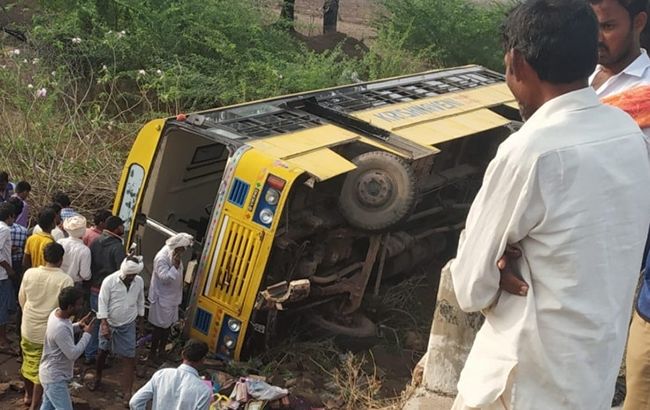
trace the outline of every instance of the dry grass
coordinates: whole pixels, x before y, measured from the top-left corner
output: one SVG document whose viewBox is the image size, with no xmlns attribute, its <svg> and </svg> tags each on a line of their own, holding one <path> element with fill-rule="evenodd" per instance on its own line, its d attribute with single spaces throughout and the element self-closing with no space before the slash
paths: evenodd
<svg viewBox="0 0 650 410">
<path fill-rule="evenodd" d="M 111 208 L 118 180 L 129 149 L 142 120 L 134 117 L 131 107 L 116 111 L 117 101 L 124 96 L 115 92 L 115 83 L 102 85 L 108 92 L 99 92 L 92 73 L 90 79 L 76 74 L 73 67 L 63 66 L 52 72 L 41 66 L 35 53 L 0 41 L 0 120 L 4 126 L 0 129 L 0 161 L 14 183 L 24 179 L 32 185 L 30 204 L 33 218 L 37 216 L 38 209 L 50 202 L 53 192 L 60 190 L 68 193 L 76 209 L 88 215 L 98 208 Z M 36 96 L 39 89 L 46 89 L 47 96 Z M 20 55 L 13 55 L 15 49 L 20 50 Z"/>
</svg>

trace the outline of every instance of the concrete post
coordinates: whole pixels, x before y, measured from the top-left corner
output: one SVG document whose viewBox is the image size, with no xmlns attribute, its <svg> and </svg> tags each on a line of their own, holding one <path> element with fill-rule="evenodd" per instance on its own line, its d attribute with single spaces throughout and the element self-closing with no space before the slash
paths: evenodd
<svg viewBox="0 0 650 410">
<path fill-rule="evenodd" d="M 483 322 L 484 318 L 480 313 L 465 313 L 459 307 L 454 293 L 449 261 L 442 269 L 438 292 L 436 305 L 427 352 L 418 364 L 414 373 L 414 384 L 419 384 L 418 388 L 404 408 L 405 410 L 428 409 L 433 409 L 433 403 L 440 400 L 437 395 L 454 397 L 457 393 L 457 384 L 460 374 L 473 343 L 475 336 Z M 417 367 L 421 367 L 422 371 L 421 383 L 417 378 Z"/>
</svg>

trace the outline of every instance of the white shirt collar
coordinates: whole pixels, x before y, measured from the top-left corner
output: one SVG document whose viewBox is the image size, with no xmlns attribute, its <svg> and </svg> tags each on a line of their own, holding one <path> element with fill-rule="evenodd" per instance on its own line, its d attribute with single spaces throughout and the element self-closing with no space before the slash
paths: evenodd
<svg viewBox="0 0 650 410">
<path fill-rule="evenodd" d="M 623 70 L 624 73 L 633 76 L 640 78 L 644 76 L 645 71 L 650 67 L 650 58 L 647 53 L 645 49 L 641 49 L 641 54 L 629 65 Z"/>
<path fill-rule="evenodd" d="M 588 86 L 559 96 L 552 99 L 543 104 L 523 125 L 521 129 L 537 126 L 538 123 L 544 123 L 544 121 L 555 113 L 561 111 L 574 111 L 596 106 L 601 103 L 592 87 Z"/>
<path fill-rule="evenodd" d="M 643 77 L 647 69 L 650 68 L 650 58 L 648 55 L 646 50 L 642 48 L 641 50 L 641 54 L 620 73 L 615 75 L 618 76 L 624 74 L 636 77 L 641 78 Z M 603 69 L 602 65 L 598 64 L 594 72 L 589 78 L 589 82 L 591 85 L 596 75 Z"/>
</svg>

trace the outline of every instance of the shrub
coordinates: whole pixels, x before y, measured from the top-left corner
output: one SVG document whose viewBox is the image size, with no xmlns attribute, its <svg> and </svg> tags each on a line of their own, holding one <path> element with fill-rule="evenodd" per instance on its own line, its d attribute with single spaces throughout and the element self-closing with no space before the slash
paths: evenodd
<svg viewBox="0 0 650 410">
<path fill-rule="evenodd" d="M 385 11 L 376 22 L 380 38 L 387 35 L 400 36 L 403 40 L 403 48 L 419 55 L 433 65 L 440 66 L 454 66 L 474 63 L 483 65 L 501 71 L 503 64 L 503 53 L 499 44 L 499 28 L 506 11 L 512 5 L 506 1 L 483 3 L 471 0 L 381 0 Z"/>
<path fill-rule="evenodd" d="M 310 51 L 290 34 L 279 26 L 271 24 L 272 18 L 253 0 L 226 1 L 174 0 L 120 2 L 109 0 L 59 0 L 52 2 L 44 2 L 45 12 L 36 17 L 33 37 L 42 54 L 59 64 L 63 61 L 72 61 L 86 77 L 106 66 L 111 70 L 102 72 L 103 79 L 114 78 L 150 94 L 150 100 L 158 100 L 163 104 L 159 108 L 173 111 L 206 108 L 310 89 L 321 88 L 347 82 L 357 63 L 347 58 L 338 50 L 318 54 Z"/>
</svg>

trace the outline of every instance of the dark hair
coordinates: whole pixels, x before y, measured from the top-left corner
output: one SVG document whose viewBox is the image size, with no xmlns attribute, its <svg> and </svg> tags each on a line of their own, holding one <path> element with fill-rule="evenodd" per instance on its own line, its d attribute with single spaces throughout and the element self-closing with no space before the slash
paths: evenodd
<svg viewBox="0 0 650 410">
<path fill-rule="evenodd" d="M 4 202 L 0 203 L 0 221 L 6 221 L 8 218 L 17 216 L 16 215 L 16 209 L 14 205 L 8 202 Z"/>
<path fill-rule="evenodd" d="M 64 254 L 64 247 L 56 242 L 52 242 L 48 244 L 43 248 L 44 260 L 49 263 L 56 264 L 61 262 Z"/>
<path fill-rule="evenodd" d="M 55 223 L 56 213 L 54 209 L 47 207 L 42 210 L 39 214 L 38 219 L 38 224 L 42 230 L 51 229 L 55 228 Z"/>
<path fill-rule="evenodd" d="M 106 219 L 106 229 L 110 231 L 114 231 L 116 229 L 120 226 L 124 224 L 123 220 L 120 217 L 116 216 L 111 216 Z"/>
<path fill-rule="evenodd" d="M 535 71 L 541 80 L 555 84 L 565 84 L 587 79 L 594 70 L 598 60 L 598 36 L 599 28 L 593 9 L 583 0 L 528 0 L 512 8 L 502 27 L 502 41 L 506 52 L 513 49 L 520 53 Z"/>
<path fill-rule="evenodd" d="M 112 214 L 109 210 L 105 209 L 101 209 L 101 210 L 96 211 L 93 218 L 93 222 L 95 226 L 96 226 L 104 222 L 110 217 L 112 216 Z"/>
<path fill-rule="evenodd" d="M 21 181 L 17 183 L 15 187 L 15 192 L 18 193 L 28 192 L 32 189 L 30 184 L 28 182 L 24 181 Z"/>
<path fill-rule="evenodd" d="M 84 295 L 81 289 L 79 289 L 73 286 L 69 286 L 64 288 L 61 290 L 58 298 L 59 308 L 63 310 L 67 310 L 70 306 L 74 306 L 78 300 L 83 299 Z"/>
<path fill-rule="evenodd" d="M 68 195 L 65 193 L 61 191 L 57 191 L 52 197 L 52 201 L 59 204 L 62 208 L 66 208 L 70 206 L 71 202 Z"/>
<path fill-rule="evenodd" d="M 62 207 L 59 203 L 51 203 L 46 206 L 46 207 L 51 209 L 57 214 L 61 213 Z"/>
<path fill-rule="evenodd" d="M 647 12 L 648 0 L 617 0 L 620 5 L 627 10 L 630 17 L 630 19 L 634 19 L 639 13 L 643 12 Z M 595 5 L 599 4 L 604 0 L 589 0 L 589 4 Z"/>
<path fill-rule="evenodd" d="M 195 339 L 191 339 L 186 342 L 183 348 L 182 353 L 182 357 L 186 360 L 192 362 L 198 362 L 202 360 L 206 356 L 208 352 L 208 346 L 205 342 L 199 341 Z"/>
<path fill-rule="evenodd" d="M 7 200 L 7 203 L 12 204 L 14 208 L 16 213 L 14 214 L 17 216 L 21 214 L 24 208 L 24 206 L 23 202 L 20 198 L 16 197 L 12 197 Z"/>
<path fill-rule="evenodd" d="M 8 182 L 9 178 L 9 176 L 7 172 L 5 171 L 1 171 L 0 174 L 0 182 Z"/>
</svg>

